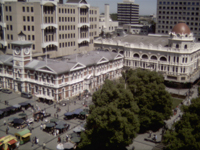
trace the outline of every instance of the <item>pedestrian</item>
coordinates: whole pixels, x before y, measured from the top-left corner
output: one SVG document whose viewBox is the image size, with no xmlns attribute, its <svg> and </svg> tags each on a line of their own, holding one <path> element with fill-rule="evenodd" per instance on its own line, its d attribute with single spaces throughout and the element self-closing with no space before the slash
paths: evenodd
<svg viewBox="0 0 200 150">
<path fill-rule="evenodd" d="M 66 142 L 68 142 L 68 138 L 69 138 L 67 133 L 66 136 Z"/>
<path fill-rule="evenodd" d="M 59 116 L 57 113 L 57 118 L 58 120 Z"/>
<path fill-rule="evenodd" d="M 43 124 L 41 123 L 40 128 L 42 131 L 43 128 Z"/>
<path fill-rule="evenodd" d="M 57 128 L 56 133 L 58 136 L 59 134 L 59 130 Z"/>
<path fill-rule="evenodd" d="M 36 142 L 37 140 L 37 145 L 39 143 L 39 139 L 37 137 Z"/>
<path fill-rule="evenodd" d="M 4 127 L 6 124 L 6 120 L 4 120 Z"/>
<path fill-rule="evenodd" d="M 152 133 L 153 132 L 149 131 L 149 138 L 151 138 Z"/>
<path fill-rule="evenodd" d="M 35 135 L 35 144 L 37 144 L 37 137 Z"/>
<path fill-rule="evenodd" d="M 46 146 L 45 142 L 43 142 L 43 150 L 45 150 Z"/>
<path fill-rule="evenodd" d="M 62 142 L 61 141 L 61 139 L 59 135 L 58 137 L 58 143 Z"/>
</svg>

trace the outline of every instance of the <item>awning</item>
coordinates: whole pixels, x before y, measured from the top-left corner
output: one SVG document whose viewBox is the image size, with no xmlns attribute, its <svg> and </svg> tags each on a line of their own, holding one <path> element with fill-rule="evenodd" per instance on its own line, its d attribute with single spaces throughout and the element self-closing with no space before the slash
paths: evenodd
<svg viewBox="0 0 200 150">
<path fill-rule="evenodd" d="M 14 105 L 13 106 L 13 107 L 18 108 L 22 107 L 21 106 L 17 104 L 16 104 Z"/>
<path fill-rule="evenodd" d="M 17 142 L 15 139 L 13 139 L 7 143 L 9 144 L 10 145 L 11 145 Z"/>
<path fill-rule="evenodd" d="M 21 137 L 25 138 L 32 135 L 30 134 L 32 133 L 28 133 L 24 135 Z"/>
</svg>

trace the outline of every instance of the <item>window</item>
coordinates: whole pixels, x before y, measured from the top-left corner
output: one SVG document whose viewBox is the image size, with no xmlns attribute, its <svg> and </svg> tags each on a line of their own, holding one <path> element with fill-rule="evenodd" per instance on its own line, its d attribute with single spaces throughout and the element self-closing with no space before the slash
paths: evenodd
<svg viewBox="0 0 200 150">
<path fill-rule="evenodd" d="M 32 36 L 32 40 L 35 40 L 35 38 L 33 34 Z"/>
<path fill-rule="evenodd" d="M 12 16 L 10 16 L 10 21 L 12 21 Z"/>
<path fill-rule="evenodd" d="M 34 17 L 32 15 L 31 19 L 33 23 L 34 21 Z"/>
<path fill-rule="evenodd" d="M 12 10 L 10 5 L 9 8 L 10 13 Z"/>
<path fill-rule="evenodd" d="M 54 96 L 54 90 L 52 90 L 52 96 Z"/>
<path fill-rule="evenodd" d="M 6 21 L 8 21 L 8 16 L 6 16 Z"/>
<path fill-rule="evenodd" d="M 22 7 L 22 11 L 25 12 L 25 7 Z"/>
<path fill-rule="evenodd" d="M 22 27 L 24 28 L 24 31 L 26 31 L 26 26 Z"/>
<path fill-rule="evenodd" d="M 34 31 L 34 26 L 32 26 L 32 31 Z"/>
<path fill-rule="evenodd" d="M 34 10 L 32 6 L 31 8 L 31 12 L 34 12 Z"/>
<path fill-rule="evenodd" d="M 28 40 L 31 40 L 30 35 L 28 35 Z"/>
<path fill-rule="evenodd" d="M 10 25 L 10 30 L 12 30 L 12 25 Z"/>
<path fill-rule="evenodd" d="M 33 50 L 35 50 L 35 45 L 33 43 Z"/>
<path fill-rule="evenodd" d="M 29 12 L 29 7 L 27 7 L 27 12 Z"/>
<path fill-rule="evenodd" d="M 7 25 L 7 30 L 9 30 L 9 25 Z"/>
<path fill-rule="evenodd" d="M 13 40 L 13 35 L 11 35 L 11 40 Z"/>
<path fill-rule="evenodd" d="M 27 17 L 27 21 L 30 21 L 30 17 L 28 15 Z"/>
<path fill-rule="evenodd" d="M 6 7 L 6 11 L 8 11 L 7 5 Z"/>
<path fill-rule="evenodd" d="M 30 26 L 27 26 L 28 29 L 26 30 L 30 31 Z"/>
</svg>

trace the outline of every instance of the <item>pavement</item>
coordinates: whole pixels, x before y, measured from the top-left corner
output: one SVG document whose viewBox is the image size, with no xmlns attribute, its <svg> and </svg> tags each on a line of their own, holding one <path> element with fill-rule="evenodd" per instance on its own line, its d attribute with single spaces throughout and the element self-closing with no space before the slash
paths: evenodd
<svg viewBox="0 0 200 150">
<path fill-rule="evenodd" d="M 44 141 L 46 144 L 46 149 L 53 150 L 55 150 L 57 145 L 57 140 L 58 138 L 48 133 L 41 130 L 40 127 L 41 123 L 45 123 L 44 121 L 40 121 L 38 122 L 34 122 L 33 126 L 34 130 L 32 132 L 31 138 L 35 137 L 36 136 L 39 140 L 39 144 L 35 145 L 31 148 L 32 143 L 30 142 L 20 145 L 19 150 L 24 150 L 31 149 L 38 150 L 42 149 L 42 145 Z M 4 108 L 8 106 L 4 104 L 5 100 L 9 102 L 9 106 L 10 106 L 23 102 L 27 101 L 30 99 L 23 98 L 18 94 L 16 93 L 8 94 L 0 92 L 0 109 Z M 72 119 L 70 120 L 64 120 L 67 124 L 70 124 L 70 128 L 65 133 L 61 134 L 60 133 L 61 140 L 66 139 L 66 134 L 70 134 L 73 133 L 73 129 L 78 126 L 84 123 L 86 121 L 84 120 L 76 119 Z M 44 103 L 36 102 L 37 97 L 36 99 L 34 96 L 31 100 L 33 100 L 33 105 L 37 105 L 42 109 L 46 108 L 46 113 L 51 113 L 51 117 L 46 118 L 49 120 L 53 118 L 54 118 L 54 114 L 56 110 L 53 105 L 49 105 Z M 69 109 L 70 112 L 74 111 L 75 109 L 80 108 L 84 109 L 85 108 L 82 103 L 83 103 L 83 100 L 78 100 L 74 98 L 75 99 L 70 100 Z M 5 136 L 6 134 L 6 126 L 3 125 L 4 121 L 4 120 L 8 121 L 8 118 L 13 117 L 18 117 L 19 113 L 22 113 L 20 112 L 0 119 L 0 137 Z M 64 117 L 64 112 L 65 114 L 68 110 L 68 106 L 58 106 L 62 109 L 61 110 L 58 114 L 59 114 L 59 120 L 63 120 Z M 10 126 L 8 134 L 13 135 L 17 132 L 21 131 L 19 128 L 19 130 L 15 128 L 11 127 Z M 28 118 L 32 118 L 32 113 L 31 109 L 24 110 L 28 117 Z M 89 97 L 87 101 L 89 105 L 92 102 L 91 97 Z M 76 104 L 73 103 L 74 100 L 76 100 Z"/>
</svg>

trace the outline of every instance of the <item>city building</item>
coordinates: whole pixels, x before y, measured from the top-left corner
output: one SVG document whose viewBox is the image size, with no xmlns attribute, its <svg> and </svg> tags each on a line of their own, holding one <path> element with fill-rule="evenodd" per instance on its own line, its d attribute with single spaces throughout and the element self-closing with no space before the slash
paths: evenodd
<svg viewBox="0 0 200 150">
<path fill-rule="evenodd" d="M 25 35 L 19 33 L 18 37 L 18 41 L 14 41 L 10 44 L 13 49 L 13 55 L 0 55 L 0 83 L 2 88 L 11 89 L 18 92 L 28 92 L 32 94 L 41 99 L 53 100 L 58 101 L 72 97 L 78 95 L 86 90 L 91 91 L 95 90 L 101 86 L 104 83 L 105 79 L 116 79 L 121 77 L 121 73 L 123 66 L 123 55 L 117 53 L 101 51 L 92 51 L 84 53 L 69 55 L 62 57 L 54 59 L 47 59 L 43 60 L 33 59 L 32 48 L 32 43 L 25 40 Z"/>
<path fill-rule="evenodd" d="M 96 49 L 102 49 L 106 51 L 112 51 L 118 53 L 124 54 L 124 66 L 126 66 L 134 69 L 139 68 L 153 70 L 162 74 L 163 74 L 165 80 L 171 82 L 185 83 L 189 83 L 193 82 L 200 77 L 200 43 L 195 41 L 195 38 L 189 27 L 183 22 L 185 21 L 181 21 L 176 25 L 175 25 L 169 35 L 147 35 L 149 36 L 141 35 L 128 35 L 115 37 L 111 39 L 107 39 L 99 38 L 94 41 Z"/>
<path fill-rule="evenodd" d="M 112 21 L 112 19 L 110 17 L 109 4 L 105 4 L 105 13 L 104 15 L 100 15 L 99 18 L 99 33 L 101 33 L 103 31 L 107 33 L 107 32 L 111 32 L 115 31 L 115 30 L 118 26 L 118 22 L 116 21 Z"/>
<path fill-rule="evenodd" d="M 120 26 L 124 24 L 138 24 L 139 22 L 139 5 L 134 3 L 136 1 L 134 0 L 123 0 L 123 2 L 122 3 L 118 3 L 118 11 L 117 9 L 118 17 L 118 21 Z"/>
<path fill-rule="evenodd" d="M 177 24 L 178 22 L 178 20 L 185 20 L 190 29 L 191 30 L 198 41 L 200 40 L 200 30 L 199 25 L 200 27 L 200 21 L 199 17 L 200 13 L 200 0 L 157 0 L 157 16 L 156 33 L 159 34 L 167 34 L 172 30 L 173 26 Z"/>
<path fill-rule="evenodd" d="M 11 43 L 17 40 L 19 33 L 26 35 L 26 40 L 27 40 L 33 43 L 32 47 L 33 51 L 33 57 L 45 57 L 46 55 L 50 58 L 53 58 L 80 52 L 93 50 L 93 38 L 99 36 L 99 10 L 97 7 L 93 7 L 84 0 L 70 0 L 66 1 L 50 0 L 29 0 L 25 1 L 9 0 L 2 0 L 0 10 L 1 11 L 0 18 L 0 54 L 12 54 L 12 50 Z"/>
<path fill-rule="evenodd" d="M 133 34 L 146 35 L 149 33 L 149 27 L 150 29 L 149 25 L 135 24 L 124 24 L 123 27 L 124 31 L 129 34 Z"/>
</svg>

